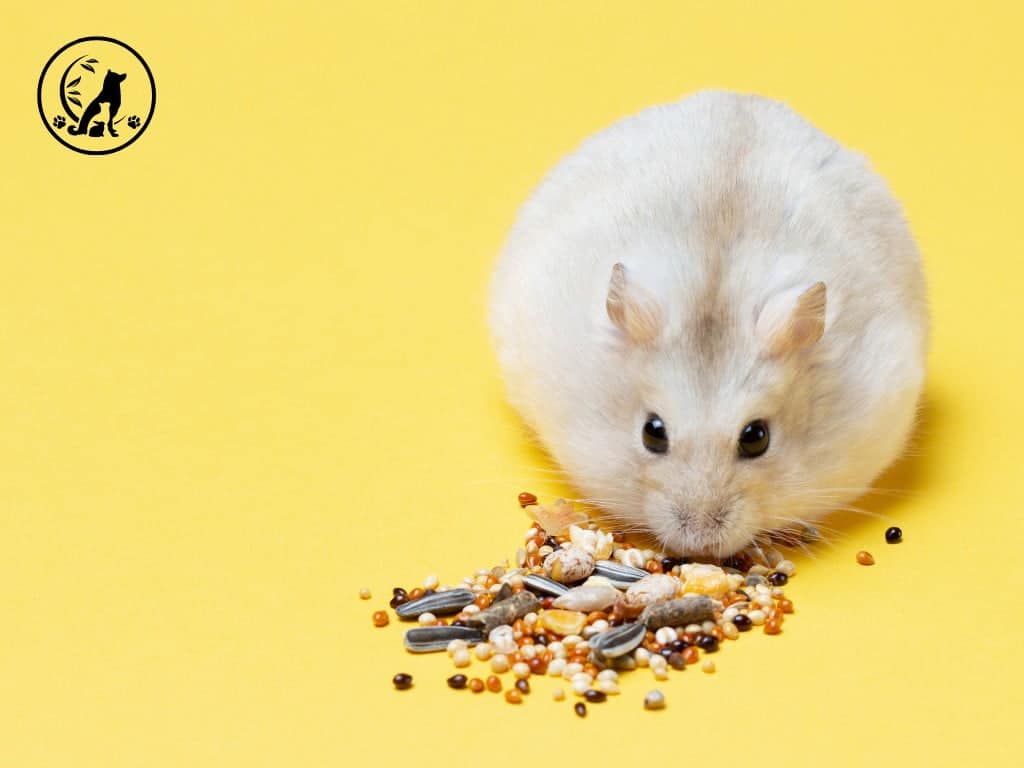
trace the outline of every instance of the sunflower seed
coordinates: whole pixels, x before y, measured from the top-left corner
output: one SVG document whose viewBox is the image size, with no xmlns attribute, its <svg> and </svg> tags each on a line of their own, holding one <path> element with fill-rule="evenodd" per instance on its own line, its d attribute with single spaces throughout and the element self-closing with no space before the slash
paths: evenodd
<svg viewBox="0 0 1024 768">
<path fill-rule="evenodd" d="M 630 652 L 640 645 L 645 637 L 646 627 L 643 622 L 639 621 L 621 625 L 605 632 L 596 635 L 589 640 L 592 652 L 601 659 L 613 659 L 624 655 Z"/>
<path fill-rule="evenodd" d="M 570 590 L 567 586 L 546 577 L 535 574 L 528 574 L 523 576 L 523 584 L 532 591 L 554 596 L 560 596 L 565 594 Z"/>
<path fill-rule="evenodd" d="M 410 629 L 405 633 L 404 642 L 405 646 L 409 651 L 418 653 L 425 652 L 444 651 L 452 640 L 462 640 L 471 645 L 481 642 L 485 639 L 481 631 L 469 627 L 457 626 L 434 626 Z"/>
<path fill-rule="evenodd" d="M 623 585 L 627 586 L 631 583 L 635 582 L 649 575 L 647 571 L 618 563 L 614 561 L 606 560 L 601 560 L 596 563 L 595 572 L 599 575 L 606 577 L 617 587 Z"/>
<path fill-rule="evenodd" d="M 395 610 L 397 615 L 403 619 L 413 619 L 424 613 L 428 612 L 437 616 L 455 614 L 474 601 L 475 595 L 471 590 L 459 588 L 436 593 L 397 606 Z"/>
</svg>

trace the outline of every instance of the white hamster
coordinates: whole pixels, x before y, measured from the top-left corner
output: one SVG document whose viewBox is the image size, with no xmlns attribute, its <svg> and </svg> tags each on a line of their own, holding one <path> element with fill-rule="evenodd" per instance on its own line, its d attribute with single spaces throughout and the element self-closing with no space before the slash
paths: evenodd
<svg viewBox="0 0 1024 768">
<path fill-rule="evenodd" d="M 839 145 L 782 103 L 752 95 L 706 90 L 678 102 L 648 109 L 598 133 L 561 161 L 522 207 L 492 277 L 490 323 L 510 400 L 580 492 L 630 529 L 651 533 L 672 553 L 722 557 L 745 547 L 758 534 L 797 520 L 812 521 L 861 494 L 903 448 L 913 425 L 925 373 L 929 315 L 921 261 L 898 202 L 864 157 Z"/>
</svg>

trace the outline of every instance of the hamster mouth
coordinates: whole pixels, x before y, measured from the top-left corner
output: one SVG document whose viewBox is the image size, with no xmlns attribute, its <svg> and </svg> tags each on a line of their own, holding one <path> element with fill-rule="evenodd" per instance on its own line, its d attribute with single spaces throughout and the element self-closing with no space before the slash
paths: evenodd
<svg viewBox="0 0 1024 768">
<path fill-rule="evenodd" d="M 731 554 L 733 550 L 742 549 L 743 543 L 739 544 L 734 547 L 729 546 L 729 541 L 732 537 L 727 534 L 727 524 L 720 522 L 713 526 L 695 527 L 688 519 L 676 517 L 673 525 L 668 526 L 668 530 L 657 530 L 657 535 L 662 544 L 677 555 L 701 558 L 720 558 Z"/>
<path fill-rule="evenodd" d="M 653 531 L 663 546 L 677 555 L 705 559 L 721 559 L 732 555 L 748 546 L 753 537 L 741 525 L 737 525 L 728 512 L 720 513 L 707 522 L 695 520 L 691 517 L 675 511 L 663 518 L 662 524 L 655 527 Z"/>
</svg>

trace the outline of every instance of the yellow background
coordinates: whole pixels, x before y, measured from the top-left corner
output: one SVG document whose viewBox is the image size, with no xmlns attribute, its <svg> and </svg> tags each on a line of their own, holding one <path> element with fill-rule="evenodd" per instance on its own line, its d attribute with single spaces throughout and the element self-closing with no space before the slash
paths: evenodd
<svg viewBox="0 0 1024 768">
<path fill-rule="evenodd" d="M 1017 4 L 873 3 L 250 3 L 17 3 L 5 9 L 0 247 L 0 764 L 7 766 L 143 766 L 486 765 L 726 762 L 765 765 L 1021 765 L 1022 494 L 1021 201 L 1024 69 Z M 903 201 L 926 260 L 935 315 L 930 377 L 916 452 L 879 483 L 902 492 L 862 503 L 905 527 L 905 544 L 883 544 L 884 521 L 849 516 L 834 522 L 843 535 L 804 558 L 789 591 L 798 607 L 779 638 L 753 633 L 720 652 L 714 677 L 691 669 L 664 685 L 670 704 L 662 714 L 642 712 L 649 672 L 624 679 L 624 694 L 580 720 L 550 699 L 547 679 L 523 707 L 446 690 L 447 659 L 405 656 L 398 626 L 373 631 L 369 618 L 395 583 L 412 585 L 433 571 L 450 580 L 511 555 L 527 522 L 513 498 L 524 487 L 546 496 L 569 492 L 552 481 L 505 404 L 484 323 L 488 271 L 517 207 L 544 172 L 579 141 L 621 115 L 713 85 L 777 96 L 874 161 Z M 159 92 L 153 124 L 139 142 L 114 156 L 86 158 L 58 145 L 41 124 L 33 101 L 40 67 L 66 41 L 95 33 L 124 39 L 150 63 Z M 400 669 L 416 675 L 416 689 L 398 694 L 388 680 Z M 877 554 L 875 568 L 857 567 L 852 555 L 865 546 Z"/>
</svg>

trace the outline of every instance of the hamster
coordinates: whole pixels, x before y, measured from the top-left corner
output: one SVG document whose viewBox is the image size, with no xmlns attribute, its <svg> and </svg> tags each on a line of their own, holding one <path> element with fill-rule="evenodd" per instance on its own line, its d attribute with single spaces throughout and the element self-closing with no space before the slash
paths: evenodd
<svg viewBox="0 0 1024 768">
<path fill-rule="evenodd" d="M 782 103 L 754 95 L 705 90 L 678 102 L 649 108 L 596 134 L 559 162 L 522 206 L 498 260 L 491 284 L 490 325 L 510 401 L 579 491 L 625 529 L 654 535 L 668 553 L 723 558 L 749 545 L 755 537 L 798 521 L 812 522 L 857 497 L 901 453 L 913 426 L 925 374 L 929 319 L 923 265 L 899 204 L 863 156 L 841 146 Z"/>
</svg>

